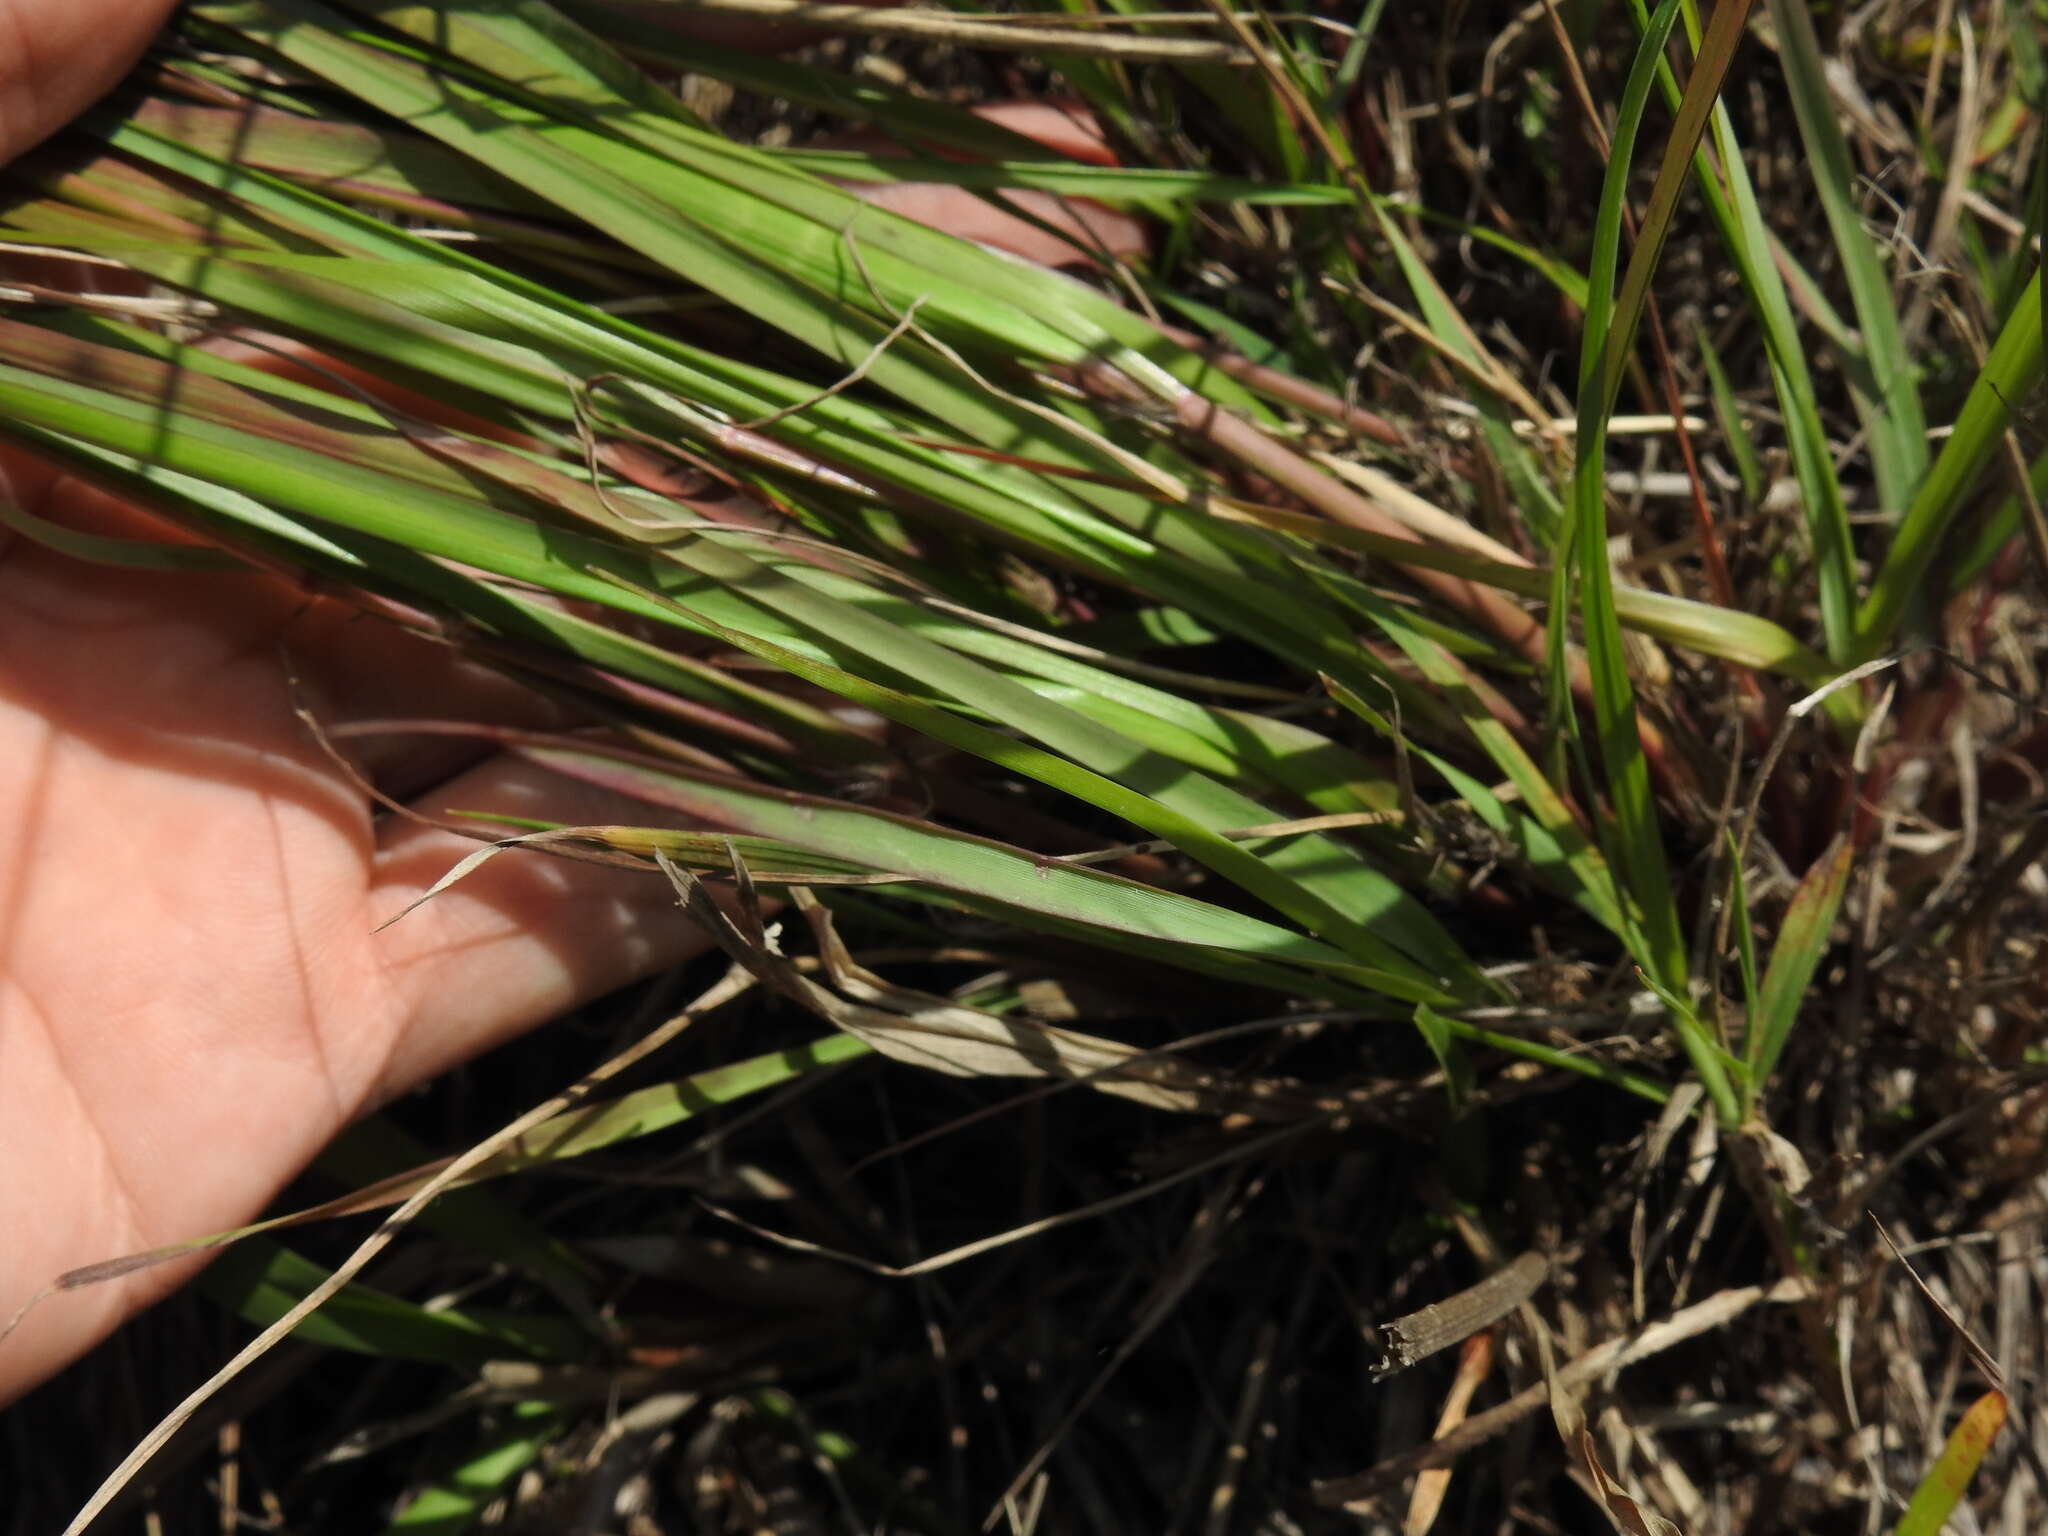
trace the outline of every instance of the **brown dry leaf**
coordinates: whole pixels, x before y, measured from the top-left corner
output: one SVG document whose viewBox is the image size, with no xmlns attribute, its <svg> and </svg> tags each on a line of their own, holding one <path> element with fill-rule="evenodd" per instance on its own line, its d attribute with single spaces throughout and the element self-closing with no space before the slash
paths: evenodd
<svg viewBox="0 0 2048 1536">
<path fill-rule="evenodd" d="M 1600 1461 L 1590 1430 L 1581 1419 L 1575 1435 L 1567 1440 L 1567 1445 L 1578 1459 L 1596 1488 L 1617 1528 L 1631 1536 L 1685 1536 L 1676 1524 L 1639 1504 L 1606 1472 Z"/>
<path fill-rule="evenodd" d="M 1533 1329 L 1553 1415 L 1561 1440 L 1584 1474 L 1616 1528 L 1627 1536 L 1685 1536 L 1676 1524 L 1641 1506 L 1604 1468 L 1578 1398 L 1557 1371 L 1546 1330 Z"/>
<path fill-rule="evenodd" d="M 1794 1204 L 1804 1204 L 1803 1196 L 1813 1180 L 1810 1169 L 1803 1155 L 1795 1145 L 1779 1133 L 1760 1123 L 1753 1123 L 1742 1128 L 1741 1134 L 1751 1142 L 1764 1170 Z"/>
<path fill-rule="evenodd" d="M 830 989 L 806 977 L 776 948 L 755 915 L 749 918 L 751 884 L 736 853 L 731 863 L 741 882 L 740 925 L 714 902 L 696 877 L 657 851 L 656 857 L 691 913 L 735 960 L 763 983 L 889 1058 L 949 1075 L 1062 1079 L 1157 1108 L 1182 1113 L 1246 1114 L 1262 1120 L 1291 1121 L 1313 1112 L 1314 1105 L 1280 1085 L 1246 1083 L 1221 1077 L 1177 1058 L 1144 1052 L 1120 1042 L 1051 1026 L 1019 1016 L 1003 1017 L 890 983 L 859 966 L 841 944 L 826 909 L 803 887 L 790 887 L 791 897 L 812 927 Z"/>
</svg>

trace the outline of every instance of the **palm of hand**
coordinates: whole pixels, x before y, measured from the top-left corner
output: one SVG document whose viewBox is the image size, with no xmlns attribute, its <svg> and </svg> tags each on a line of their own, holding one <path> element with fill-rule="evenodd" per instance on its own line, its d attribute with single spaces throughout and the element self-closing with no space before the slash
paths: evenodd
<svg viewBox="0 0 2048 1536">
<path fill-rule="evenodd" d="M 371 931 L 443 872 L 468 846 L 454 836 L 371 814 L 365 798 L 293 717 L 282 644 L 324 716 L 530 713 L 532 705 L 417 641 L 253 575 L 160 576 L 87 566 L 18 541 L 0 547 L 0 1169 L 0 1229 L 11 1236 L 0 1280 L 0 1323 L 60 1270 L 246 1221 L 340 1127 L 367 1105 L 682 950 L 689 932 L 655 881 L 539 858 L 503 859 L 380 935 Z M 173 1265 L 48 1299 L 0 1349 L 0 1402 L 190 1274 Z M 499 759 L 470 770 L 427 803 L 518 810 L 570 820 L 621 819 L 621 811 Z M 73 484 L 59 492 L 59 515 L 106 524 L 120 514 Z M 427 766 L 387 754 L 364 765 L 382 781 L 401 784 Z"/>
<path fill-rule="evenodd" d="M 533 704 L 465 673 L 433 650 L 253 576 L 164 577 L 85 567 L 0 534 L 0 1235 L 0 1323 L 61 1270 L 242 1223 L 355 1112 L 583 998 L 702 946 L 657 882 L 541 859 L 501 860 L 381 936 L 372 932 L 467 850 L 461 840 L 398 821 L 373 822 L 362 795 L 293 718 L 279 644 L 287 644 L 324 715 L 533 719 Z M 0 0 L 0 164 L 54 130 L 113 84 L 169 11 L 169 0 Z M 51 1298 L 0 1349 L 0 1403 L 40 1379 L 191 1273 L 182 1263 Z M 644 813 L 499 761 L 443 786 L 431 806 L 520 811 L 574 823 L 644 818 Z M 1075 258 L 1073 247 L 1016 221 L 990 228 L 979 200 L 950 188 L 890 188 L 899 212 L 1054 263 Z M 45 514 L 133 535 L 133 517 L 0 452 L 0 497 L 52 502 Z M 1088 161 L 1112 163 L 1082 113 L 1034 102 L 989 110 L 1009 126 Z M 1136 224 L 1098 209 L 1086 215 L 1091 247 L 1142 243 Z M 386 752 L 365 764 L 386 786 L 432 781 L 420 762 Z"/>
</svg>

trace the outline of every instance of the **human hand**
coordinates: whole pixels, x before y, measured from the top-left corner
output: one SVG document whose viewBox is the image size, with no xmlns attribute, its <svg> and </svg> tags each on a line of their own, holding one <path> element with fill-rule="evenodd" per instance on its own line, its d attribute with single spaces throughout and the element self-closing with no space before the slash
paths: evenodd
<svg viewBox="0 0 2048 1536">
<path fill-rule="evenodd" d="M 356 1114 L 487 1047 L 702 945 L 659 880 L 547 858 L 501 859 L 383 933 L 374 933 L 474 845 L 396 817 L 373 818 L 371 803 L 294 716 L 284 651 L 322 718 L 449 717 L 538 725 L 552 720 L 542 701 L 425 641 L 259 574 L 150 574 L 82 564 L 0 531 L 0 1234 L 0 1325 L 60 1271 L 242 1223 Z M 36 143 L 112 84 L 150 38 L 167 5 L 0 0 L 0 158 Z M 644 820 L 621 804 L 506 759 L 451 760 L 448 745 L 367 742 L 356 758 L 373 783 L 430 808 L 494 809 L 571 821 Z M 0 1403 L 26 1389 L 189 1276 L 191 1261 L 47 1298 L 0 1347 Z M 148 518 L 20 453 L 0 450 L 0 497 L 71 527 L 128 538 L 164 538 Z"/>
<path fill-rule="evenodd" d="M 0 1322 L 59 1271 L 241 1223 L 359 1112 L 487 1047 L 702 945 L 659 880 L 547 858 L 501 858 L 384 932 L 374 933 L 474 845 L 373 809 L 294 714 L 283 648 L 315 713 L 328 720 L 396 716 L 548 723 L 543 703 L 424 641 L 258 574 L 139 573 L 83 564 L 16 538 L 0 546 L 0 1028 Z M 356 755 L 371 781 L 430 810 L 488 809 L 575 822 L 645 820 L 647 815 L 501 757 L 464 767 L 439 746 L 374 740 Z M 179 1263 L 46 1299 L 0 1348 L 0 1402 L 37 1381 L 192 1273 Z M 0 454 L 0 496 L 67 525 L 130 538 L 162 535 L 135 512 L 20 455 Z"/>
<path fill-rule="evenodd" d="M 0 1324 L 61 1271 L 238 1225 L 364 1109 L 592 996 L 703 948 L 660 881 L 547 858 L 498 859 L 382 934 L 374 927 L 406 906 L 473 845 L 373 809 L 294 715 L 283 650 L 324 719 L 418 716 L 545 726 L 553 717 L 539 699 L 435 646 L 259 574 L 143 573 L 82 564 L 0 530 L 0 1234 Z M 169 10 L 164 0 L 0 0 L 0 161 L 38 142 L 118 80 Z M 504 758 L 451 762 L 447 740 L 364 744 L 356 764 L 373 783 L 428 810 L 485 809 L 575 823 L 645 819 L 646 813 Z M 194 1259 L 46 1298 L 0 1349 L 0 1404 L 32 1385 L 191 1275 Z M 0 496 L 46 519 L 119 538 L 166 538 L 146 516 L 20 453 L 0 448 Z M 909 216 L 1051 262 L 1075 250 L 955 189 L 888 187 L 882 195 Z M 1008 125 L 1088 160 L 1104 158 L 1078 114 L 1034 103 L 993 108 Z M 1127 217 L 1088 209 L 1088 248 L 1129 250 L 1142 235 Z"/>
<path fill-rule="evenodd" d="M 0 0 L 0 163 L 6 162 L 63 126 L 118 82 L 160 27 L 172 8 L 172 0 Z"/>
</svg>

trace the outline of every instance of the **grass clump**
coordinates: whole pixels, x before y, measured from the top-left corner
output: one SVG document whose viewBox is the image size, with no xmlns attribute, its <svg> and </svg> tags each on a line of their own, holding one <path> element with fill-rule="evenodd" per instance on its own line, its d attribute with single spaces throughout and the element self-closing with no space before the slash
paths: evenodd
<svg viewBox="0 0 2048 1536">
<path fill-rule="evenodd" d="M 779 59 L 683 40 L 647 10 L 529 0 L 199 0 L 125 96 L 8 173 L 0 236 L 121 261 L 154 284 L 148 305 L 32 305 L 0 319 L 3 430 L 208 540 L 544 684 L 602 730 L 501 738 L 503 748 L 647 802 L 649 827 L 474 829 L 672 879 L 735 969 L 677 1046 L 567 1096 L 532 1056 L 352 1132 L 328 1163 L 352 1190 L 319 1217 L 407 1201 L 422 1225 L 366 1283 L 334 1226 L 242 1240 L 208 1274 L 208 1295 L 260 1324 L 332 1289 L 298 1331 L 300 1381 L 352 1381 L 340 1419 L 281 1380 L 263 1474 L 277 1500 L 415 1530 L 637 1520 L 635 1527 L 1279 1531 L 1355 1524 L 1582 1526 L 1589 1497 L 1627 1528 L 1766 1529 L 1894 1517 L 1948 1437 L 1961 1374 L 2039 1370 L 2039 713 L 2043 581 L 2040 234 L 2048 177 L 2038 16 L 2019 4 L 1831 24 L 1794 0 L 1450 16 L 1371 4 L 1358 20 L 1227 10 L 1181 22 L 1059 8 L 1028 66 L 961 63 L 1020 18 L 918 12 L 945 40 L 863 35 Z M 1022 263 L 863 202 L 853 185 L 949 182 L 1043 225 L 1053 199 L 1098 198 L 1144 220 L 1150 252 L 1079 251 L 1068 274 Z M 1007 75 L 1086 105 L 1123 164 L 1079 165 L 965 110 Z M 451 427 L 327 368 L 292 383 L 200 345 L 225 326 L 257 327 L 462 413 Z M 1375 1384 L 1377 1327 L 1501 1276 L 1430 1360 Z M 799 112 L 907 147 L 820 152 L 726 130 Z M 1978 1514 L 2022 1529 L 2048 1495 L 1998 1442 Z M 1938 1276 L 1946 1314 L 1926 1309 L 1866 1211 Z M 715 979 L 692 974 L 648 1004 L 671 1013 Z M 1507 1433 L 1553 1397 L 1558 1436 Z"/>
</svg>

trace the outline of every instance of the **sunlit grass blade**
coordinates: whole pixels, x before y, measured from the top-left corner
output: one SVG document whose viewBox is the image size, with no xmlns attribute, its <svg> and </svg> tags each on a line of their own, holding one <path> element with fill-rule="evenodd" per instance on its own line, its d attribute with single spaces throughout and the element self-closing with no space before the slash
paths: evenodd
<svg viewBox="0 0 2048 1536">
<path fill-rule="evenodd" d="M 1857 615 L 1859 659 L 1875 656 L 1897 642 L 1899 625 L 1920 593 L 1951 525 L 1988 466 L 2010 422 L 2013 405 L 2026 401 L 2044 378 L 2042 275 L 2038 265 L 1972 386 L 1950 434 L 1898 528 Z"/>
<path fill-rule="evenodd" d="M 677 892 L 734 965 L 713 993 L 746 996 L 651 1072 L 643 1057 L 702 1010 L 668 1011 L 672 975 L 578 1016 L 598 1032 L 668 1018 L 593 1077 L 477 1144 L 500 1088 L 559 1070 L 560 1032 L 394 1108 L 416 1145 L 373 1118 L 320 1159 L 320 1206 L 61 1277 L 67 1291 L 215 1248 L 242 1315 L 295 1323 L 412 1220 L 422 1246 L 308 1327 L 373 1370 L 447 1379 L 443 1427 L 342 1519 L 403 1532 L 549 1520 L 580 1496 L 592 1517 L 973 1528 L 1048 1392 L 1072 1433 L 992 1523 L 1223 1532 L 1302 1461 L 1285 1434 L 1349 1409 L 1302 1361 L 1377 1277 L 1423 1300 L 1524 1223 L 1520 1190 L 1584 1226 L 1585 1260 L 1635 1279 L 1593 1297 L 1575 1381 L 1788 1301 L 1807 1333 L 1788 1367 L 1776 1326 L 1727 1334 L 1727 1387 L 1742 1400 L 1874 1401 L 1870 1362 L 1925 1338 L 1892 1319 L 1839 1360 L 1809 1276 L 1833 1182 L 1800 1179 L 1866 1129 L 1912 1139 L 1931 1062 L 1960 1104 L 2026 1053 L 1970 970 L 2024 946 L 2027 766 L 2043 759 L 2023 642 L 2038 586 L 2009 479 L 2024 454 L 2043 493 L 2037 235 L 2048 193 L 2033 4 L 1811 18 L 1785 0 L 1760 38 L 1747 0 L 1631 2 L 1640 27 L 1576 0 L 1476 36 L 1451 13 L 1159 12 L 1145 0 L 1026 0 L 1068 34 L 1227 36 L 1246 71 L 881 42 L 852 7 L 831 43 L 766 58 L 693 41 L 706 0 L 192 0 L 143 72 L 0 177 L 0 245 L 100 263 L 91 292 L 25 277 L 0 319 L 0 439 L 136 506 L 130 538 L 77 538 L 61 498 L 0 520 L 31 542 L 5 571 L 191 592 L 268 585 L 372 633 L 544 694 L 549 732 L 479 724 L 456 692 L 407 709 L 308 698 L 307 730 L 347 756 L 487 760 L 536 790 L 529 805 L 436 790 L 422 804 L 477 845 L 373 944 L 427 942 L 514 861 L 578 858 Z M 1059 275 L 887 210 L 917 181 L 939 211 L 1099 198 L 1136 234 Z M 1293 1285 L 1385 1186 L 1388 1221 L 1333 1310 Z M 1816 1030 L 1851 880 L 1864 889 L 1862 1006 Z M 347 1269 L 323 1272 L 261 1239 L 311 1221 L 376 1229 Z M 1823 1435 L 1795 1511 L 1825 1525 L 1867 1470 Z M 1958 985 L 1977 998 L 1947 1051 L 1888 1027 Z M 1746 1247 L 1795 1279 L 1678 1300 Z M 1926 1180 L 1879 1178 L 1850 1192 L 1929 1231 Z M 697 1348 L 697 1293 L 742 1306 L 741 1353 Z M 1886 860 L 1858 861 L 1841 821 L 1911 810 Z M 1100 146 L 1064 156 L 1005 128 L 1052 112 Z M 148 518 L 257 574 L 191 575 Z M 1944 645 L 1859 690 L 1846 662 L 1919 650 L 1936 615 Z M 642 1445 L 639 1392 L 689 1396 Z M 609 907 L 518 918 L 549 943 Z M 635 1513 L 607 1479 L 632 1458 L 655 1502 Z M 590 794 L 639 800 L 599 827 L 568 820 Z M 1779 1079 L 1840 1075 L 1796 1117 Z M 1859 222 L 1880 198 L 1928 255 Z M 1614 135 L 1594 208 L 1581 145 Z M 1205 1360 L 1218 1392 L 1165 1391 Z M 1732 1189 L 1702 1158 L 1741 1150 Z"/>
<path fill-rule="evenodd" d="M 1893 1536 L 1939 1536 L 2009 1414 L 2006 1393 L 1994 1390 L 1975 1400 L 1949 1437 L 1942 1452 L 1915 1491 L 1905 1511 L 1893 1529 Z"/>
<path fill-rule="evenodd" d="M 457 1465 L 411 1494 L 386 1528 L 387 1536 L 457 1536 L 471 1528 L 493 1501 L 503 1496 L 504 1489 L 539 1458 L 546 1446 L 559 1435 L 561 1410 L 555 1402 L 533 1401 L 513 1405 L 498 1425 L 488 1431 Z"/>
<path fill-rule="evenodd" d="M 1709 114 L 1715 152 L 1699 147 L 1693 157 L 1694 178 L 1743 284 L 1768 354 L 1770 377 L 1781 415 L 1812 552 L 1827 654 L 1839 666 L 1848 664 L 1853 650 L 1855 575 L 1847 510 L 1812 374 L 1759 204 L 1727 109 L 1715 102 Z M 1718 78 L 1729 66 L 1750 3 L 1738 0 L 1738 16 L 1725 17 L 1717 6 L 1712 32 L 1699 37 L 1694 5 L 1686 8 L 1688 34 L 1696 38 L 1695 80 L 1703 67 Z M 1668 65 L 1660 61 L 1659 80 L 1669 104 L 1681 106 L 1681 91 Z M 1649 10 L 1644 0 L 1630 0 L 1640 27 L 1648 26 Z"/>
<path fill-rule="evenodd" d="M 1394 787 L 1383 771 L 1313 729 L 1252 711 L 1201 704 L 1180 693 L 1088 663 L 1055 646 L 1061 637 L 1047 635 L 1040 642 L 1015 631 L 1001 631 L 891 595 L 836 583 L 835 594 L 962 653 L 982 659 L 1052 697 L 1192 766 L 1257 794 L 1259 785 L 1292 792 L 1325 812 L 1392 810 L 1397 805 Z"/>
<path fill-rule="evenodd" d="M 550 205 L 513 184 L 486 172 L 430 140 L 387 133 L 344 120 L 319 120 L 260 106 L 244 111 L 156 99 L 139 104 L 130 120 L 192 150 L 282 174 L 347 200 L 354 197 L 395 199 L 399 207 L 419 197 L 533 217 L 546 217 Z M 605 248 L 599 241 L 586 241 L 579 247 L 594 254 Z"/>
<path fill-rule="evenodd" d="M 998 674 L 704 538 L 672 552 L 692 573 L 667 573 L 641 553 L 533 524 L 455 491 L 464 481 L 400 439 L 359 439 L 335 452 L 358 463 L 255 450 L 251 427 L 304 441 L 305 423 L 269 415 L 252 399 L 217 390 L 216 423 L 167 438 L 154 411 L 149 359 L 119 357 L 136 386 L 131 400 L 111 401 L 46 374 L 36 386 L 15 370 L 0 370 L 0 392 L 14 377 L 22 417 L 52 430 L 79 430 L 115 452 L 150 455 L 171 469 L 199 470 L 331 520 L 508 576 L 673 623 L 678 618 L 769 657 L 910 713 L 920 729 L 947 732 L 1055 784 L 1111 807 L 1246 881 L 1278 909 L 1335 938 L 1373 968 L 1410 969 L 1392 958 L 1397 946 L 1429 962 L 1414 978 L 1473 975 L 1455 945 L 1400 886 L 1322 841 L 1308 838 L 1257 857 L 1203 829 L 1258 825 L 1278 819 L 1267 808 L 1213 780 L 1171 766 L 1140 745 Z M 861 657 L 885 676 L 910 677 L 976 711 L 995 709 L 1096 773 L 1019 744 L 824 661 L 825 656 Z M 1103 769 L 1156 786 L 1161 800 L 1102 778 Z M 181 387 L 188 409 L 197 409 L 206 391 L 189 381 Z M 360 462 L 368 455 L 382 459 L 381 471 Z"/>
<path fill-rule="evenodd" d="M 101 451 L 15 421 L 7 433 L 88 478 L 230 548 L 245 549 L 267 566 L 421 605 L 424 617 L 471 625 L 469 647 L 507 667 L 589 690 L 594 703 L 626 704 L 720 728 L 759 768 L 763 753 L 847 768 L 874 761 L 877 749 L 824 711 L 504 586 L 496 585 L 358 530 L 300 522 L 235 490 L 137 458 Z"/>
<path fill-rule="evenodd" d="M 221 167 L 130 126 L 112 133 L 121 145 L 205 180 L 219 180 L 287 224 L 343 249 L 389 258 L 375 263 L 248 253 L 184 255 L 51 203 L 17 211 L 42 239 L 78 239 L 136 262 L 159 276 L 345 350 L 428 371 L 545 417 L 568 416 L 576 379 L 607 373 L 644 381 L 625 396 L 627 421 L 641 429 L 702 435 L 713 452 L 733 447 L 719 417 L 774 419 L 773 435 L 943 505 L 968 507 L 1001 531 L 1114 580 L 1138 579 L 1167 599 L 1202 611 L 1314 669 L 1343 668 L 1343 648 L 1310 615 L 1245 599 L 1236 583 L 1201 579 L 1187 561 L 1240 573 L 1260 556 L 1255 541 L 1225 538 L 1214 525 L 1128 494 L 1077 488 L 1129 528 L 1144 527 L 1154 546 L 1103 520 L 1039 477 L 966 462 L 905 441 L 896 423 L 841 396 L 789 413 L 816 390 L 655 335 L 246 169 Z M 1049 463 L 1087 465 L 1070 439 L 1048 437 L 1040 423 L 1012 412 L 998 434 Z M 941 403 L 941 420 L 974 420 L 987 398 L 964 384 Z M 223 219 L 216 207 L 179 209 L 195 230 Z M 614 407 L 609 393 L 596 402 L 601 413 Z"/>
<path fill-rule="evenodd" d="M 916 159 L 842 150 L 780 150 L 772 152 L 774 160 L 823 176 L 859 182 L 919 182 L 994 189 L 1038 189 L 1065 196 L 1141 202 L 1214 201 L 1251 206 L 1344 206 L 1353 200 L 1344 189 L 1316 183 L 1274 183 L 1195 172 L 1125 169 L 1026 161 L 963 162 L 954 160 Z"/>
<path fill-rule="evenodd" d="M 1825 78 L 1819 43 L 1808 7 L 1796 0 L 1767 0 L 1812 179 L 1842 264 L 1877 397 L 1857 400 L 1870 444 L 1872 467 L 1882 508 L 1901 511 L 1911 500 L 1927 467 L 1926 429 L 1912 360 L 1905 349 L 1890 285 L 1854 198 L 1855 180 L 1848 149 Z"/>
<path fill-rule="evenodd" d="M 311 0 L 267 0 L 261 7 L 223 0 L 200 10 L 521 184 L 849 367 L 872 355 L 871 377 L 911 401 L 925 402 L 934 386 L 963 399 L 971 422 L 992 408 L 954 378 L 930 383 L 935 363 L 922 343 L 909 341 L 875 356 L 889 325 L 917 301 L 922 318 L 956 344 L 1072 363 L 1105 357 L 1150 389 L 1171 390 L 1168 369 L 1240 404 L 1250 399 L 1105 297 L 1045 270 L 1003 258 L 861 202 L 853 194 L 685 123 L 670 110 L 584 112 L 592 85 L 564 64 L 556 35 L 537 37 L 532 21 L 542 8 L 449 7 L 496 54 L 534 61 L 515 87 L 477 79 L 465 65 L 378 45 Z M 449 16 L 390 12 L 381 18 L 436 45 Z M 582 62 L 596 61 L 604 45 L 580 33 Z M 591 67 L 603 78 L 630 67 L 615 57 Z"/>
<path fill-rule="evenodd" d="M 1360 594 L 1361 606 L 1446 700 L 1462 726 L 1513 787 L 1523 807 L 1553 843 L 1564 869 L 1553 873 L 1574 900 L 1581 900 L 1623 939 L 1631 936 L 1619 920 L 1613 878 L 1577 815 L 1545 777 L 1519 741 L 1474 692 L 1466 672 L 1454 662 L 1444 648 L 1414 624 L 1409 615 L 1390 602 L 1366 599 Z"/>
<path fill-rule="evenodd" d="M 1754 1093 L 1766 1086 L 1806 1001 L 1811 982 L 1829 944 L 1830 934 L 1853 868 L 1854 844 L 1848 837 L 1842 837 L 1814 864 L 1795 890 L 1778 929 L 1744 1037 L 1744 1052 Z"/>
<path fill-rule="evenodd" d="M 1665 641 L 1748 666 L 1818 685 L 1838 674 L 1832 664 L 1802 644 L 1784 628 L 1758 615 L 1731 611 L 1717 605 L 1635 587 L 1618 586 L 1613 590 L 1617 617 L 1624 626 Z M 1406 541 L 1296 513 L 1220 502 L 1213 509 L 1215 515 L 1287 533 L 1310 542 L 1343 548 L 1452 574 L 1528 598 L 1542 600 L 1551 597 L 1554 575 L 1545 567 L 1511 565 L 1452 548 Z"/>
<path fill-rule="evenodd" d="M 1678 112 L 1618 296 L 1610 302 L 1621 243 L 1621 212 L 1635 140 L 1665 42 L 1678 18 L 1682 0 L 1666 0 L 1648 24 L 1622 98 L 1596 226 L 1580 372 L 1571 543 L 1577 569 L 1560 564 L 1565 581 L 1576 575 L 1587 662 L 1592 679 L 1599 752 L 1614 815 L 1609 858 L 1622 875 L 1634 920 L 1642 925 L 1644 971 L 1671 1011 L 1673 1026 L 1724 1123 L 1733 1123 L 1738 1109 L 1725 1067 L 1689 1002 L 1685 943 L 1637 720 L 1635 694 L 1621 637 L 1607 547 L 1605 464 L 1606 427 L 1621 385 L 1624 364 L 1688 168 L 1733 52 L 1745 7 L 1733 0 L 1719 7 Z"/>
<path fill-rule="evenodd" d="M 1329 864 L 1310 840 L 1286 844 L 1263 858 L 1248 852 L 1174 805 L 1190 788 L 1211 805 L 1258 813 L 1264 809 L 1214 784 L 1202 784 L 1183 771 L 1174 772 L 1157 799 L 896 690 L 808 658 L 775 643 L 710 621 L 694 616 L 729 644 L 774 663 L 817 685 L 963 751 L 1070 793 L 1167 840 L 1362 963 L 1365 983 L 1419 1001 L 1441 1001 L 1444 986 L 1476 996 L 1486 985 L 1446 933 L 1397 884 L 1366 872 L 1366 867 L 1350 859 L 1345 883 L 1320 886 L 1350 910 L 1341 910 L 1308 878 L 1289 878 L 1288 863 L 1306 877 L 1319 864 L 1327 875 Z M 1233 825 L 1258 825 L 1268 818 L 1257 815 Z M 1403 953 L 1411 947 L 1422 950 L 1426 960 Z"/>
</svg>

